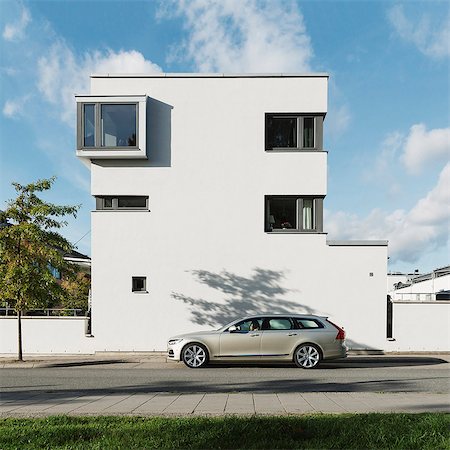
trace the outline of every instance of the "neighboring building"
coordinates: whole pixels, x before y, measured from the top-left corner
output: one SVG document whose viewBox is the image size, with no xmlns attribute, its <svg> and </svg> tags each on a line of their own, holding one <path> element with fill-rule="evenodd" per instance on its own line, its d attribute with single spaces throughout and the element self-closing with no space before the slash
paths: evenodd
<svg viewBox="0 0 450 450">
<path fill-rule="evenodd" d="M 87 273 L 90 274 L 91 263 L 91 259 L 90 257 L 79 252 L 74 250 L 70 251 L 72 252 L 66 253 L 64 255 L 64 260 L 78 266 L 79 270 Z"/>
<path fill-rule="evenodd" d="M 323 220 L 323 206 L 327 191 L 327 151 L 323 144 L 323 129 L 326 124 L 328 75 L 322 74 L 233 75 L 229 74 L 158 74 L 154 75 L 92 75 L 90 94 L 76 97 L 78 111 L 77 154 L 91 169 L 91 190 L 96 199 L 96 209 L 92 214 L 92 335 L 90 344 L 95 351 L 134 351 L 165 350 L 168 336 L 178 333 L 219 326 L 239 316 L 259 312 L 304 312 L 325 315 L 345 327 L 351 348 L 384 349 L 386 345 L 386 303 L 387 241 L 327 241 L 326 224 Z"/>
<path fill-rule="evenodd" d="M 398 281 L 389 292 L 390 295 L 393 301 L 423 302 L 439 300 L 439 293 L 450 290 L 450 266 L 446 266 L 444 267 L 438 268 L 429 273 L 423 274 L 419 274 L 417 273 L 404 275 L 406 279 Z"/>
</svg>

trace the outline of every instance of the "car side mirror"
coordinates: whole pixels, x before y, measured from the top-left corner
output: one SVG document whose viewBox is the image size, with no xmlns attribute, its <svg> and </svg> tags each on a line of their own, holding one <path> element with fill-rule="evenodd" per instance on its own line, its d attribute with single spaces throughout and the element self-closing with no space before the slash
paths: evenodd
<svg viewBox="0 0 450 450">
<path fill-rule="evenodd" d="M 229 327 L 228 330 L 230 333 L 235 332 L 237 331 L 237 327 L 234 325 L 233 325 Z"/>
</svg>

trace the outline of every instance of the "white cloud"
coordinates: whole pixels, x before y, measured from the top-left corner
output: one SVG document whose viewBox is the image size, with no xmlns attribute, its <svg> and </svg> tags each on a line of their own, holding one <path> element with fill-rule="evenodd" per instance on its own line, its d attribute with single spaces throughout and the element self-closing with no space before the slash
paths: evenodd
<svg viewBox="0 0 450 450">
<path fill-rule="evenodd" d="M 388 10 L 388 18 L 395 30 L 402 39 L 415 45 L 421 52 L 427 56 L 438 59 L 450 56 L 450 15 L 448 14 L 443 18 L 442 23 L 432 23 L 429 17 L 425 15 L 415 22 L 407 18 L 402 5 L 396 5 Z"/>
<path fill-rule="evenodd" d="M 418 173 L 429 163 L 442 160 L 448 160 L 450 156 L 450 128 L 440 129 L 434 129 L 427 131 L 425 125 L 421 123 L 412 126 L 408 135 L 405 140 L 404 147 L 404 151 L 402 157 L 402 162 L 410 173 Z"/>
<path fill-rule="evenodd" d="M 22 10 L 20 18 L 16 22 L 10 23 L 5 25 L 2 35 L 4 40 L 11 41 L 16 41 L 21 40 L 24 36 L 25 31 L 27 26 L 31 21 L 31 15 L 28 9 L 22 6 Z"/>
<path fill-rule="evenodd" d="M 165 16 L 174 14 L 184 17 L 188 31 L 188 38 L 184 44 L 175 50 L 175 58 L 193 60 L 196 70 L 203 72 L 237 72 L 241 73 L 264 72 L 310 72 L 310 60 L 313 55 L 309 36 L 307 35 L 302 15 L 293 1 L 274 2 L 265 0 L 226 0 L 218 1 L 196 0 L 180 0 L 176 2 L 167 2 L 163 4 L 164 10 L 160 15 Z"/>
<path fill-rule="evenodd" d="M 448 163 L 441 172 L 437 184 L 426 196 L 421 199 L 409 210 L 399 209 L 390 213 L 379 209 L 375 209 L 369 213 L 367 217 L 362 218 L 355 214 L 350 214 L 342 211 L 335 213 L 326 212 L 325 227 L 329 234 L 329 239 L 389 239 L 389 251 L 392 261 L 416 262 L 424 254 L 430 253 L 446 245 L 449 235 L 450 213 L 450 163 Z"/>
<path fill-rule="evenodd" d="M 336 138 L 343 134 L 348 128 L 350 124 L 351 120 L 351 115 L 347 103 L 337 107 L 332 104 L 329 108 L 326 118 L 326 133 L 332 138 Z"/>
<path fill-rule="evenodd" d="M 7 100 L 5 103 L 2 111 L 5 117 L 12 118 L 18 117 L 23 114 L 23 109 L 26 103 L 30 98 L 29 94 L 24 96 L 13 100 Z"/>
<path fill-rule="evenodd" d="M 64 42 L 60 41 L 50 47 L 48 55 L 40 58 L 38 62 L 38 86 L 39 90 L 47 101 L 57 106 L 60 111 L 62 121 L 72 127 L 75 127 L 75 108 L 74 93 L 82 94 L 89 92 L 89 76 L 93 73 L 146 73 L 161 72 L 161 67 L 144 58 L 141 53 L 133 50 L 115 52 L 110 50 L 105 53 L 97 51 L 85 54 L 79 59 Z"/>
</svg>

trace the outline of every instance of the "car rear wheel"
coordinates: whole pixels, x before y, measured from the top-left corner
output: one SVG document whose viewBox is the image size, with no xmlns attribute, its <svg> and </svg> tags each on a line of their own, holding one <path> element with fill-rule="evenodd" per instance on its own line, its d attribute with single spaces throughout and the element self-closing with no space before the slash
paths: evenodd
<svg viewBox="0 0 450 450">
<path fill-rule="evenodd" d="M 314 368 L 320 363 L 321 359 L 321 355 L 320 351 L 317 347 L 312 344 L 304 344 L 297 348 L 294 354 L 294 361 L 297 366 L 301 368 L 308 369 Z"/>
<path fill-rule="evenodd" d="M 200 368 L 205 366 L 208 362 L 208 353 L 206 349 L 203 345 L 196 343 L 192 343 L 185 346 L 182 353 L 182 359 L 185 364 L 190 368 Z"/>
</svg>

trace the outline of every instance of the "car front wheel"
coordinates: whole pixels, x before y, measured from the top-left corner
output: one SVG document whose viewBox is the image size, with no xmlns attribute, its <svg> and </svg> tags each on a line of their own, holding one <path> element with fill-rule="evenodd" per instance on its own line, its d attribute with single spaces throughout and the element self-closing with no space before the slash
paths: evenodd
<svg viewBox="0 0 450 450">
<path fill-rule="evenodd" d="M 184 347 L 182 354 L 182 359 L 185 364 L 190 368 L 200 368 L 205 366 L 208 362 L 208 353 L 206 349 L 203 345 L 196 343 L 192 343 Z"/>
<path fill-rule="evenodd" d="M 313 368 L 317 366 L 321 360 L 321 355 L 319 349 L 315 346 L 311 344 L 304 344 L 297 348 L 294 354 L 294 361 L 297 366 L 305 369 L 309 369 Z"/>
</svg>

